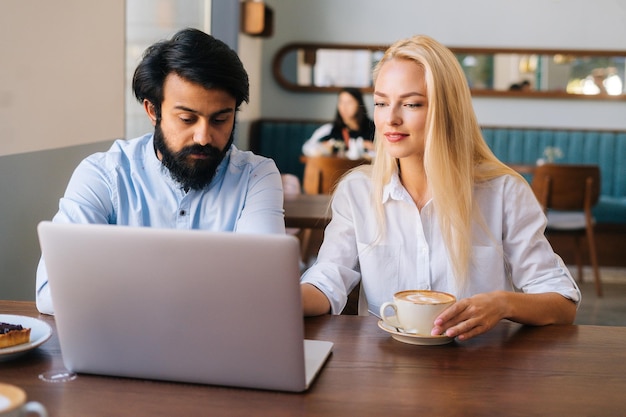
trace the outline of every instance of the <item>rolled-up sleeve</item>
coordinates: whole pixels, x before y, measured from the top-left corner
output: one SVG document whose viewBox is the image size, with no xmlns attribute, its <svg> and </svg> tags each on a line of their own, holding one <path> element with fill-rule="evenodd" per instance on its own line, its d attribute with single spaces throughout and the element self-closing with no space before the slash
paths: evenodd
<svg viewBox="0 0 626 417">
<path fill-rule="evenodd" d="M 569 271 L 560 257 L 553 250 L 544 233 L 547 221 L 543 211 L 530 188 L 523 184 L 517 184 L 515 178 L 510 177 L 504 182 L 503 214 L 503 245 L 507 264 L 510 268 L 510 272 L 514 286 L 526 293 L 535 293 L 557 292 L 578 304 L 581 299 L 581 293 Z"/>
</svg>

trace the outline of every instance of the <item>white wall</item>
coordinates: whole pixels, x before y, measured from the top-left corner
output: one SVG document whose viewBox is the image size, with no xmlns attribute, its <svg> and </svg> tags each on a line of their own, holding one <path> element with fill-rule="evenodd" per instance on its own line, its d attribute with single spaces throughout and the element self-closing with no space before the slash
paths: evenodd
<svg viewBox="0 0 626 417">
<path fill-rule="evenodd" d="M 330 119 L 334 113 L 335 95 L 326 93 L 295 93 L 284 90 L 274 81 L 271 72 L 272 57 L 279 48 L 293 41 L 384 44 L 418 33 L 429 34 L 449 46 L 587 49 L 626 50 L 626 0 L 597 0 L 591 3 L 586 0 L 363 0 L 264 0 L 274 10 L 275 28 L 273 37 L 262 39 L 240 35 L 239 50 L 251 79 L 251 104 L 244 107 L 239 119 L 238 137 L 246 134 L 247 121 L 262 117 Z M 124 94 L 129 87 L 124 82 L 125 29 L 124 24 L 125 1 L 46 0 L 0 1 L 0 155 L 12 154 L 110 140 L 124 136 Z M 520 99 L 475 98 L 475 106 L 480 122 L 485 125 L 541 126 L 555 127 L 626 129 L 626 102 L 590 100 Z"/>
<path fill-rule="evenodd" d="M 122 137 L 124 132 L 124 0 L 89 1 L 81 0 L 52 1 L 48 0 L 28 0 L 24 1 L 1 1 L 0 7 L 0 155 L 10 154 L 95 142 Z"/>
<path fill-rule="evenodd" d="M 449 46 L 578 49 L 626 50 L 626 1 L 622 0 L 502 0 L 388 0 L 324 0 L 306 1 L 264 0 L 274 11 L 276 23 L 275 35 L 263 42 L 262 85 L 260 112 L 263 117 L 330 119 L 334 115 L 335 93 L 295 93 L 284 90 L 274 81 L 270 70 L 273 57 L 277 50 L 289 42 L 325 42 L 385 45 L 415 34 L 427 34 Z M 535 126 L 581 128 L 626 129 L 626 102 L 583 100 L 476 98 L 474 102 L 479 121 L 483 125 Z"/>
</svg>

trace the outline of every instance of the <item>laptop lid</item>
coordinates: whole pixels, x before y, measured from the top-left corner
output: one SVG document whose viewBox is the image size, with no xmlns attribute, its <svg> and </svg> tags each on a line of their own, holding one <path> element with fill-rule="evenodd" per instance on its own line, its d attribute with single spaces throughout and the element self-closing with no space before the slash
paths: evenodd
<svg viewBox="0 0 626 417">
<path fill-rule="evenodd" d="M 58 333 L 64 363 L 67 369 L 74 372 L 297 392 L 306 390 L 330 353 L 333 343 L 322 341 L 305 341 L 299 284 L 299 245 L 296 238 L 286 235 L 261 235 L 100 225 L 68 224 L 41 222 L 38 227 L 39 239 L 48 274 Z"/>
</svg>

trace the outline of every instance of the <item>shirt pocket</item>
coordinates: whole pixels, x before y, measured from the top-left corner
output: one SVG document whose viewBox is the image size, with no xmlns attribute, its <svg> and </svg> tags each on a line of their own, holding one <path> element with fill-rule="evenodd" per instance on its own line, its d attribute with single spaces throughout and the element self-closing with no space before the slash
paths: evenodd
<svg viewBox="0 0 626 417">
<path fill-rule="evenodd" d="M 400 271 L 400 259 L 402 252 L 402 247 L 398 245 L 373 245 L 357 242 L 360 268 L 364 289 L 367 294 L 370 305 L 376 305 L 384 301 L 391 300 L 394 293 L 398 291 L 401 276 Z M 377 299 L 370 300 L 371 296 Z"/>
</svg>

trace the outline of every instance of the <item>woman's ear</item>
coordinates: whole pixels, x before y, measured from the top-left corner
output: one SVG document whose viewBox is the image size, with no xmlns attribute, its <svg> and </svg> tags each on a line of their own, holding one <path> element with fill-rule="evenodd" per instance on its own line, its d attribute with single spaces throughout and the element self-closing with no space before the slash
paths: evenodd
<svg viewBox="0 0 626 417">
<path fill-rule="evenodd" d="M 155 126 L 157 121 L 157 116 L 155 107 L 149 100 L 145 99 L 143 101 L 143 105 L 146 112 L 151 121 L 152 125 Z"/>
</svg>

